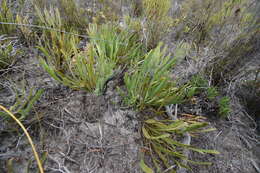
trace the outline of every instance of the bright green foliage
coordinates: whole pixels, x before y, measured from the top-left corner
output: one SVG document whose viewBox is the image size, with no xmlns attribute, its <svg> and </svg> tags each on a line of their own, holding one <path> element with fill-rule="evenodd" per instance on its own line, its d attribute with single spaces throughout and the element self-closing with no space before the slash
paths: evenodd
<svg viewBox="0 0 260 173">
<path fill-rule="evenodd" d="M 29 94 L 27 97 L 25 93 L 23 93 L 22 97 L 19 97 L 17 94 L 16 100 L 14 105 L 10 107 L 10 111 L 13 112 L 20 121 L 24 120 L 29 114 L 32 109 L 33 105 L 39 100 L 42 95 L 44 91 L 45 90 L 41 89 L 33 93 L 33 90 L 31 89 Z M 1 112 L 0 110 L 0 116 L 3 116 L 8 117 L 5 112 Z"/>
<path fill-rule="evenodd" d="M 212 150 L 199 149 L 194 147 L 190 145 L 184 144 L 180 141 L 184 136 L 185 133 L 196 133 L 206 131 L 210 131 L 214 129 L 203 130 L 202 128 L 207 126 L 207 122 L 199 122 L 193 121 L 187 122 L 183 120 L 164 120 L 158 121 L 160 120 L 149 119 L 144 122 L 142 129 L 142 133 L 144 140 L 145 146 L 149 149 L 145 153 L 151 156 L 151 158 L 153 165 L 156 170 L 155 172 L 161 172 L 164 170 L 161 168 L 170 168 L 173 164 L 177 167 L 171 170 L 171 172 L 175 173 L 177 169 L 181 167 L 189 169 L 188 165 L 184 165 L 182 161 L 184 160 L 189 163 L 196 164 L 208 165 L 212 163 L 206 162 L 198 162 L 190 160 L 183 152 L 184 149 L 186 149 L 197 152 L 203 154 L 207 153 L 208 154 L 219 154 L 219 152 Z M 149 167 L 145 164 L 143 159 L 140 164 L 142 169 L 145 173 L 152 172 L 153 169 Z"/>
<path fill-rule="evenodd" d="M 143 16 L 145 19 L 146 23 L 145 30 L 144 32 L 146 41 L 146 45 L 148 49 L 149 50 L 156 47 L 157 45 L 161 40 L 163 36 L 169 29 L 171 25 L 172 20 L 168 15 L 169 11 L 171 7 L 171 1 L 169 0 L 157 1 L 159 0 L 143 0 Z"/>
<path fill-rule="evenodd" d="M 112 61 L 103 57 L 97 56 L 97 50 L 91 45 L 87 47 L 87 50 L 79 52 L 77 50 L 74 46 L 72 53 L 65 55 L 65 62 L 67 66 L 67 70 L 63 72 L 58 70 L 53 66 L 51 64 L 47 64 L 43 59 L 40 60 L 41 64 L 44 68 L 53 78 L 61 83 L 74 89 L 83 89 L 87 91 L 91 91 L 91 92 L 95 91 L 96 94 L 101 94 L 105 83 L 113 74 L 114 69 L 116 64 Z M 47 51 L 45 56 L 49 56 Z"/>
<path fill-rule="evenodd" d="M 219 102 L 219 113 L 221 117 L 225 117 L 229 115 L 228 114 L 231 112 L 230 103 L 230 98 L 226 96 L 224 97 L 222 97 Z"/>
<path fill-rule="evenodd" d="M 208 99 L 212 100 L 216 98 L 218 95 L 219 97 L 219 93 L 216 88 L 217 87 L 209 87 L 207 90 L 207 95 Z"/>
<path fill-rule="evenodd" d="M 0 69 L 5 68 L 12 64 L 13 63 L 16 56 L 16 54 L 17 56 L 19 52 L 14 46 L 14 42 L 9 39 L 2 36 L 0 36 Z"/>
<path fill-rule="evenodd" d="M 136 68 L 133 72 L 125 74 L 124 80 L 127 88 L 128 95 L 125 100 L 127 104 L 136 106 L 141 109 L 147 106 L 154 106 L 158 107 L 182 102 L 185 96 L 185 92 L 189 85 L 184 85 L 179 87 L 171 80 L 170 75 L 170 70 L 175 64 L 178 58 L 184 56 L 184 52 L 181 53 L 174 58 L 173 59 L 170 55 L 166 56 L 166 49 L 162 49 L 161 43 L 159 46 L 145 55 L 145 57 L 140 66 Z"/>
<path fill-rule="evenodd" d="M 14 17 L 10 7 L 8 6 L 8 2 L 7 0 L 4 0 L 0 1 L 0 22 L 13 23 L 14 23 Z M 0 34 L 8 34 L 12 33 L 15 29 L 15 26 L 13 25 L 0 24 Z"/>
<path fill-rule="evenodd" d="M 137 61 L 139 57 L 140 57 L 142 52 L 140 43 L 138 43 L 138 36 L 134 33 L 132 33 L 119 27 L 112 24 L 105 24 L 98 26 L 96 24 L 92 24 L 89 28 L 88 32 L 90 39 L 91 37 L 91 42 L 97 49 L 97 53 L 99 57 L 102 57 L 106 59 L 110 59 L 112 61 L 118 63 L 116 64 L 121 64 L 125 63 L 129 64 L 130 62 Z"/>
<path fill-rule="evenodd" d="M 99 30 L 96 25 L 94 24 L 89 26 L 90 41 L 84 51 L 78 49 L 77 45 L 79 41 L 77 37 L 69 35 L 52 32 L 50 33 L 52 42 L 48 41 L 47 38 L 43 40 L 43 44 L 39 49 L 44 53 L 46 60 L 41 59 L 41 63 L 46 71 L 56 80 L 74 89 L 83 89 L 91 92 L 95 91 L 96 94 L 101 94 L 105 83 L 112 75 L 117 66 L 122 63 L 127 63 L 139 57 L 139 53 L 141 52 L 140 46 L 136 41 L 135 36 L 124 31 L 119 28 L 112 25 L 101 25 Z"/>
</svg>

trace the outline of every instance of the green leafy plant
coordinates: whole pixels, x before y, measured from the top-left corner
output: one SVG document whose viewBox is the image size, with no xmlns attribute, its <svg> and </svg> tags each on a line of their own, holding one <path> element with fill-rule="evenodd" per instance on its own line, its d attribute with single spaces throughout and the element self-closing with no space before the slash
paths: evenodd
<svg viewBox="0 0 260 173">
<path fill-rule="evenodd" d="M 209 165 L 212 163 L 206 162 L 199 162 L 191 160 L 184 154 L 184 150 L 194 151 L 203 154 L 218 154 L 220 153 L 214 150 L 199 149 L 189 144 L 186 144 L 180 141 L 185 137 L 185 134 L 194 135 L 200 132 L 205 132 L 210 131 L 215 129 L 202 129 L 207 126 L 207 122 L 199 122 L 198 119 L 194 121 L 196 118 L 188 121 L 184 120 L 161 120 L 149 119 L 144 122 L 142 129 L 142 133 L 146 149 L 144 154 L 150 156 L 152 163 L 153 167 L 148 166 L 142 159 L 140 164 L 141 168 L 145 173 L 158 172 L 162 172 L 167 169 L 171 172 L 175 173 L 179 168 L 183 168 L 190 169 L 183 161 L 193 164 Z M 177 165 L 173 167 L 172 165 Z"/>
<path fill-rule="evenodd" d="M 12 23 L 14 22 L 14 17 L 10 7 L 7 5 L 9 5 L 7 0 L 2 0 L 0 3 L 0 22 Z M 2 24 L 0 23 L 0 34 L 8 34 L 12 33 L 15 29 L 15 26 L 13 25 Z"/>
<path fill-rule="evenodd" d="M 166 48 L 162 49 L 161 43 L 158 47 L 152 50 L 145 55 L 144 59 L 136 69 L 132 72 L 126 73 L 124 79 L 128 95 L 125 100 L 128 105 L 136 106 L 141 109 L 147 106 L 154 106 L 159 107 L 171 104 L 180 103 L 184 100 L 186 93 L 186 89 L 190 87 L 188 84 L 178 87 L 176 83 L 170 79 L 170 70 L 175 64 L 178 59 L 182 57 L 185 53 L 180 49 L 178 54 L 173 58 L 169 55 L 166 56 Z"/>
<path fill-rule="evenodd" d="M 209 87 L 207 90 L 207 95 L 208 99 L 212 100 L 216 98 L 218 95 L 219 97 L 219 93 L 216 88 L 217 87 Z"/>
<path fill-rule="evenodd" d="M 91 44 L 93 44 L 95 48 L 96 46 L 98 56 L 106 59 L 110 59 L 112 61 L 117 63 L 118 64 L 128 64 L 133 61 L 136 62 L 141 55 L 142 54 L 141 45 L 138 41 L 138 37 L 136 33 L 132 33 L 117 26 L 112 24 L 105 24 L 98 26 L 96 25 L 98 24 L 92 24 L 94 25 L 90 25 L 88 32 L 90 39 Z"/>
<path fill-rule="evenodd" d="M 19 53 L 18 49 L 15 46 L 15 41 L 10 40 L 9 38 L 4 36 L 0 36 L 0 69 L 5 68 L 12 64 L 14 62 L 15 58 Z"/>
<path fill-rule="evenodd" d="M 47 37 L 40 48 L 47 60 L 41 59 L 40 61 L 45 70 L 56 80 L 74 89 L 82 89 L 99 94 L 103 92 L 104 85 L 109 78 L 113 76 L 115 68 L 118 70 L 120 64 L 129 64 L 138 58 L 141 51 L 141 47 L 137 42 L 134 35 L 122 30 L 114 25 L 101 25 L 97 30 L 97 24 L 89 25 L 89 33 L 90 41 L 84 49 L 86 50 L 79 50 L 77 46 L 78 41 L 78 37 L 64 34 L 61 35 L 55 32 L 51 33 L 52 43 L 48 42 Z"/>
<path fill-rule="evenodd" d="M 219 102 L 219 113 L 221 117 L 225 117 L 229 115 L 228 114 L 231 112 L 230 103 L 230 98 L 226 96 L 225 96 L 221 98 Z"/>
<path fill-rule="evenodd" d="M 29 114 L 32 109 L 33 105 L 39 100 L 42 95 L 44 91 L 45 90 L 41 89 L 33 93 L 33 90 L 31 89 L 28 96 L 24 93 L 20 97 L 18 93 L 16 96 L 16 100 L 13 106 L 12 106 L 8 109 L 15 114 L 17 119 L 20 121 L 23 121 Z M 0 116 L 8 117 L 6 113 L 4 112 L 0 112 Z"/>
<path fill-rule="evenodd" d="M 116 64 L 112 61 L 104 58 L 105 57 L 98 57 L 95 48 L 91 45 L 84 51 L 78 52 L 76 48 L 74 47 L 72 54 L 65 54 L 65 60 L 67 69 L 63 72 L 58 70 L 53 66 L 51 64 L 47 64 L 42 58 L 40 62 L 43 67 L 53 78 L 61 83 L 74 89 L 83 89 L 91 92 L 95 91 L 96 94 L 101 94 L 105 83 L 113 74 L 114 69 Z M 49 56 L 49 53 L 41 49 L 45 54 L 45 56 Z M 71 57 L 73 54 L 73 58 Z"/>
<path fill-rule="evenodd" d="M 38 46 L 42 52 L 43 52 L 47 59 L 48 63 L 55 67 L 56 70 L 61 71 L 65 70 L 68 66 L 66 62 L 65 58 L 70 58 L 67 56 L 71 56 L 73 55 L 74 47 L 79 44 L 80 40 L 79 40 L 78 36 L 72 35 L 71 34 L 62 32 L 64 27 L 64 25 L 62 22 L 61 16 L 59 11 L 58 8 L 54 8 L 50 7 L 50 10 L 44 9 L 43 13 L 38 9 L 36 8 L 38 18 L 41 25 L 48 27 L 48 29 L 44 30 L 43 31 L 41 36 L 39 40 L 39 46 Z"/>
</svg>

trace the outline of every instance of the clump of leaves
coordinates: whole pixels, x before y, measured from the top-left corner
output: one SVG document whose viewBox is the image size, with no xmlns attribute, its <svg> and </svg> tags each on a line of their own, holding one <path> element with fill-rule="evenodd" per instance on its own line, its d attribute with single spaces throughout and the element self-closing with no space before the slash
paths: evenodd
<svg viewBox="0 0 260 173">
<path fill-rule="evenodd" d="M 7 0 L 2 0 L 0 3 L 0 22 L 12 23 L 14 23 L 14 17 L 10 7 Z M 0 34 L 9 34 L 11 33 L 15 30 L 15 26 L 13 25 L 2 24 L 0 23 Z"/>
<path fill-rule="evenodd" d="M 82 89 L 99 94 L 103 93 L 104 86 L 107 80 L 114 74 L 114 70 L 117 69 L 120 63 L 130 62 L 132 59 L 137 57 L 140 47 L 138 43 L 134 39 L 133 35 L 121 30 L 115 26 L 103 25 L 98 30 L 96 24 L 94 24 L 89 27 L 89 32 L 90 40 L 85 49 L 80 51 L 77 45 L 78 42 L 76 36 L 69 36 L 65 34 L 61 35 L 57 34 L 53 39 L 59 41 L 51 43 L 46 46 L 46 42 L 40 49 L 44 54 L 47 60 L 41 59 L 41 63 L 46 71 L 56 80 L 67 86 L 68 86 L 74 89 Z M 66 38 L 69 40 L 64 40 Z"/>
<path fill-rule="evenodd" d="M 219 113 L 221 117 L 227 117 L 230 112 L 231 112 L 230 103 L 230 98 L 226 96 L 225 96 L 221 98 L 219 102 Z"/>
<path fill-rule="evenodd" d="M 101 94 L 105 83 L 113 74 L 116 64 L 112 61 L 103 57 L 99 57 L 96 52 L 96 50 L 93 45 L 89 45 L 84 51 L 78 51 L 76 47 L 72 47 L 73 51 L 70 53 L 64 54 L 64 58 L 66 66 L 63 71 L 60 71 L 51 64 L 51 62 L 46 63 L 42 58 L 40 62 L 43 67 L 53 78 L 61 83 L 74 89 L 83 89 L 91 92 L 95 91 L 96 94 Z M 47 57 L 51 58 L 50 54 L 42 48 L 42 50 Z"/>
<path fill-rule="evenodd" d="M 142 54 L 141 45 L 138 41 L 138 36 L 136 33 L 125 30 L 115 25 L 111 24 L 104 24 L 100 26 L 97 26 L 97 24 L 91 24 L 88 31 L 89 36 L 91 39 L 91 44 L 95 46 L 97 49 L 97 53 L 99 57 L 103 57 L 119 64 L 129 63 L 137 60 L 141 55 Z"/>
<path fill-rule="evenodd" d="M 219 93 L 216 87 L 209 87 L 207 90 L 207 96 L 209 100 L 213 100 L 214 99 L 218 96 L 219 96 Z"/>
<path fill-rule="evenodd" d="M 153 166 L 152 168 L 148 165 L 142 159 L 140 165 L 142 170 L 146 173 L 158 172 L 162 172 L 167 169 L 174 173 L 180 168 L 191 169 L 183 161 L 193 164 L 209 165 L 212 163 L 206 162 L 199 162 L 191 160 L 184 154 L 184 150 L 188 150 L 196 152 L 203 154 L 218 154 L 220 153 L 214 150 L 199 149 L 191 145 L 185 144 L 181 141 L 184 137 L 185 133 L 188 133 L 193 136 L 197 133 L 210 131 L 215 129 L 202 129 L 207 126 L 207 122 L 199 122 L 197 116 L 193 120 L 189 119 L 189 121 L 183 120 L 161 120 L 149 119 L 144 122 L 142 129 L 142 134 L 144 139 L 144 143 L 147 149 L 145 152 L 146 155 L 150 156 Z M 173 168 L 172 165 L 177 165 Z"/>
<path fill-rule="evenodd" d="M 160 107 L 171 104 L 180 103 L 183 101 L 186 94 L 186 90 L 189 86 L 189 84 L 178 87 L 176 83 L 171 80 L 170 73 L 170 69 L 174 66 L 176 62 L 180 57 L 184 56 L 184 52 L 179 51 L 180 54 L 176 55 L 174 59 L 170 55 L 166 55 L 166 48 L 162 49 L 162 45 L 160 43 L 157 47 L 146 54 L 143 60 L 137 68 L 132 72 L 126 73 L 124 79 L 128 95 L 125 99 L 126 103 L 129 105 L 135 106 L 141 109 L 147 106 L 151 106 Z"/>
<path fill-rule="evenodd" d="M 0 36 L 0 69 L 6 68 L 14 62 L 15 58 L 19 53 L 18 49 L 15 46 L 15 41 L 10 40 L 9 38 L 4 36 Z"/>
<path fill-rule="evenodd" d="M 22 96 L 18 96 L 21 94 L 17 94 L 16 96 L 16 100 L 13 106 L 12 106 L 8 109 L 15 114 L 17 119 L 21 121 L 25 119 L 29 114 L 32 109 L 34 104 L 39 100 L 42 95 L 44 91 L 43 89 L 38 90 L 35 92 L 33 92 L 33 89 L 31 89 L 28 96 L 24 93 L 22 93 Z M 4 116 L 6 118 L 10 116 L 7 116 L 5 112 L 1 112 L 0 110 L 0 116 Z"/>
<path fill-rule="evenodd" d="M 42 13 L 39 8 L 38 11 L 36 7 L 37 13 L 37 15 L 41 24 L 42 25 L 48 27 L 48 29 L 43 31 L 39 41 L 39 46 L 42 51 L 45 55 L 47 59 L 48 63 L 50 63 L 56 70 L 61 71 L 65 70 L 68 66 L 65 61 L 66 56 L 71 55 L 72 55 L 74 47 L 79 44 L 79 40 L 80 41 L 78 37 L 65 32 L 61 32 L 63 31 L 64 24 L 62 22 L 61 16 L 59 11 L 58 8 L 52 8 L 51 6 L 50 10 L 45 9 Z"/>
</svg>

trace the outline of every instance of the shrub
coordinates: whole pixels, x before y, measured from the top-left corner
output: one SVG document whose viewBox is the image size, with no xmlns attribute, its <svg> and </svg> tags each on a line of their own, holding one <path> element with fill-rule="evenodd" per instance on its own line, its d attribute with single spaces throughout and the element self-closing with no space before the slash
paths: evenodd
<svg viewBox="0 0 260 173">
<path fill-rule="evenodd" d="M 241 28 L 246 23 L 251 20 L 252 16 L 246 11 L 248 2 L 247 0 L 235 0 L 231 1 L 227 0 L 202 0 L 204 1 L 196 0 L 192 0 L 190 1 L 186 1 L 182 4 L 181 15 L 178 19 L 180 24 L 183 25 L 183 30 L 180 32 L 188 33 L 197 44 L 203 43 L 206 41 L 213 40 L 213 37 L 215 37 L 213 43 L 218 40 L 218 43 L 222 43 L 228 33 L 234 32 L 227 28 L 234 28 L 234 26 Z M 223 29 L 225 33 L 222 32 Z"/>
<path fill-rule="evenodd" d="M 171 5 L 171 1 L 169 0 L 160 1 L 156 0 L 143 0 L 143 6 L 142 4 L 143 10 L 143 17 L 145 21 L 145 24 L 143 30 L 144 37 L 148 50 L 155 48 L 157 45 L 168 31 L 171 25 L 172 21 L 172 20 L 168 15 Z"/>
<path fill-rule="evenodd" d="M 170 75 L 170 70 L 175 64 L 177 59 L 185 55 L 183 51 L 174 58 L 173 59 L 170 55 L 166 56 L 166 48 L 162 49 L 162 45 L 160 43 L 156 48 L 152 50 L 145 55 L 144 59 L 139 66 L 132 72 L 126 73 L 124 79 L 126 86 L 128 95 L 125 100 L 128 105 L 132 105 L 142 109 L 147 106 L 154 106 L 159 107 L 171 104 L 180 103 L 182 102 L 185 96 L 185 92 L 188 87 L 189 89 L 189 84 L 178 87 L 176 83 L 171 80 Z M 178 49 L 181 50 L 181 48 Z"/>
<path fill-rule="evenodd" d="M 41 58 L 41 64 L 44 68 L 53 78 L 61 83 L 74 89 L 81 89 L 92 92 L 95 91 L 96 94 L 101 94 L 105 83 L 112 75 L 116 64 L 112 61 L 103 57 L 97 57 L 96 50 L 91 44 L 85 51 L 78 52 L 75 46 L 73 50 L 70 54 L 65 55 L 66 70 L 62 71 L 57 70 L 55 67 L 50 64 L 48 64 Z M 46 56 L 50 56 L 48 52 L 44 52 Z"/>
<path fill-rule="evenodd" d="M 45 55 L 48 61 L 52 66 L 54 66 L 56 70 L 61 71 L 65 70 L 68 66 L 65 61 L 66 61 L 65 58 L 69 58 L 72 54 L 74 50 L 74 47 L 79 44 L 79 40 L 80 41 L 78 37 L 65 32 L 61 32 L 63 31 L 64 25 L 62 22 L 61 16 L 59 11 L 58 8 L 52 8 L 51 6 L 50 10 L 44 9 L 43 13 L 38 9 L 36 8 L 40 24 L 47 27 L 47 29 L 43 31 L 39 41 L 39 46 L 42 51 Z"/>
<path fill-rule="evenodd" d="M 35 8 L 37 18 L 39 19 L 38 24 L 47 24 L 48 27 L 51 27 L 55 29 L 62 29 L 68 31 L 75 30 L 78 32 L 83 33 L 87 27 L 89 22 L 89 18 L 87 15 L 87 11 L 84 9 L 79 7 L 79 5 L 74 1 L 76 0 L 58 0 L 55 8 L 53 7 L 54 3 L 50 3 L 50 5 L 41 0 L 34 0 L 33 4 Z M 51 25 L 49 24 L 54 24 L 55 20 L 60 20 L 55 24 L 59 24 L 61 25 L 57 25 L 63 27 L 59 28 L 55 25 Z"/>
<path fill-rule="evenodd" d="M 76 30 L 81 33 L 85 31 L 87 27 L 89 22 L 88 20 L 88 16 L 86 16 L 86 11 L 82 8 L 79 7 L 78 4 L 76 4 L 75 0 L 60 0 L 60 10 L 62 18 L 62 23 L 64 23 L 65 29 L 69 31 L 70 30 L 73 28 L 73 30 Z"/>
<path fill-rule="evenodd" d="M 99 30 L 96 25 L 94 24 L 89 26 L 90 41 L 85 48 L 85 50 L 80 50 L 77 46 L 78 38 L 74 36 L 69 36 L 65 34 L 58 34 L 55 32 L 51 35 L 52 40 L 57 40 L 46 45 L 47 40 L 42 43 L 46 43 L 39 48 L 44 53 L 46 60 L 41 59 L 41 63 L 46 71 L 56 80 L 74 89 L 82 89 L 99 94 L 103 93 L 104 86 L 107 80 L 114 74 L 114 70 L 119 68 L 118 65 L 122 63 L 130 63 L 133 59 L 137 58 L 140 51 L 140 45 L 135 40 L 135 36 L 112 25 L 101 25 Z"/>
<path fill-rule="evenodd" d="M 98 24 L 92 24 L 94 25 L 90 25 L 88 32 L 91 41 L 90 41 L 92 45 L 97 48 L 97 53 L 99 57 L 103 57 L 107 59 L 109 59 L 117 63 L 118 64 L 128 64 L 131 62 L 136 62 L 141 55 L 142 57 L 142 48 L 140 43 L 138 43 L 138 35 L 127 30 L 125 30 L 115 25 L 111 24 L 105 24 L 98 26 L 96 25 Z"/>
</svg>

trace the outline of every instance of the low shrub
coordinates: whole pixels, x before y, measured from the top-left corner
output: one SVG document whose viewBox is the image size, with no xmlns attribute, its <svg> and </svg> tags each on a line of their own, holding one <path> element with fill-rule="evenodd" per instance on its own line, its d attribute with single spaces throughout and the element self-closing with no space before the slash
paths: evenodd
<svg viewBox="0 0 260 173">
<path fill-rule="evenodd" d="M 42 59 L 40 61 L 44 68 L 53 78 L 61 83 L 74 89 L 83 89 L 87 91 L 94 92 L 97 94 L 101 94 L 108 79 L 113 76 L 115 69 L 118 69 L 120 64 L 129 64 L 134 61 L 134 59 L 138 57 L 141 51 L 140 46 L 135 40 L 135 36 L 134 35 L 124 31 L 117 27 L 112 25 L 101 25 L 98 30 L 96 23 L 89 26 L 88 32 L 90 39 L 83 51 L 77 47 L 78 43 L 78 39 L 76 36 L 72 36 L 55 32 L 51 33 L 52 42 L 48 43 L 47 37 L 40 48 L 47 60 Z"/>
<path fill-rule="evenodd" d="M 179 48 L 179 54 L 174 57 L 173 59 L 170 55 L 166 55 L 166 48 L 162 49 L 162 45 L 160 43 L 156 48 L 147 53 L 144 58 L 136 69 L 131 72 L 126 73 L 124 79 L 127 91 L 127 96 L 124 101 L 129 105 L 135 106 L 140 109 L 142 109 L 148 106 L 162 107 L 170 104 L 181 103 L 184 99 L 186 95 L 186 90 L 191 86 L 188 84 L 179 87 L 170 77 L 170 70 L 175 64 L 177 60 L 185 55 L 185 52 Z"/>
</svg>

